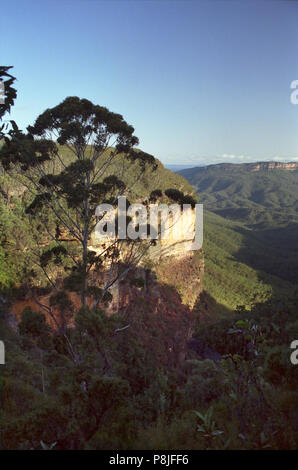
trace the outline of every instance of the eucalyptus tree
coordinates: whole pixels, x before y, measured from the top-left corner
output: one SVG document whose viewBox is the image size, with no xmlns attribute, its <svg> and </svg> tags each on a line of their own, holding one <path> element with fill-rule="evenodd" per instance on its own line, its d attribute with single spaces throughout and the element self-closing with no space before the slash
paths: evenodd
<svg viewBox="0 0 298 470">
<path fill-rule="evenodd" d="M 93 298 L 92 308 L 96 308 L 99 302 L 107 298 L 109 289 L 118 279 L 139 262 L 147 247 L 139 243 L 137 249 L 128 249 L 129 255 L 122 269 L 110 270 L 110 276 L 101 288 L 92 273 L 104 270 L 103 263 L 107 258 L 110 265 L 119 266 L 119 251 L 123 242 L 117 238 L 99 253 L 88 249 L 90 238 L 97 222 L 94 216 L 97 205 L 101 203 L 109 203 L 116 206 L 118 197 L 127 193 L 129 189 L 121 177 L 127 169 L 127 164 L 138 168 L 137 180 L 149 165 L 154 170 L 156 163 L 154 157 L 135 148 L 139 141 L 134 134 L 134 128 L 125 121 L 121 115 L 112 112 L 104 107 L 95 105 L 88 100 L 75 97 L 68 97 L 60 104 L 43 112 L 36 120 L 33 126 L 29 126 L 26 133 L 19 133 L 19 138 L 4 145 L 0 151 L 1 162 L 5 170 L 17 172 L 23 184 L 34 195 L 27 209 L 28 213 L 41 221 L 40 229 L 52 243 L 44 250 L 44 238 L 36 251 L 40 268 L 56 292 L 51 301 L 65 311 L 74 309 L 67 295 L 67 291 L 74 291 L 81 294 L 81 306 L 86 306 L 89 295 Z M 56 280 L 47 270 L 52 266 L 57 266 L 62 263 L 70 271 L 65 278 L 62 286 L 57 284 Z M 72 239 L 75 243 L 66 243 L 61 240 L 61 233 L 67 234 L 66 240 Z"/>
</svg>

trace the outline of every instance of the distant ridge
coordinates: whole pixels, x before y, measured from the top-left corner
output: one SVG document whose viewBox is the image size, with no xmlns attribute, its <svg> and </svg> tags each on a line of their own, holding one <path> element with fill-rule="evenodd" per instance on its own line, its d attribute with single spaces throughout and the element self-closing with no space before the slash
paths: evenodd
<svg viewBox="0 0 298 470">
<path fill-rule="evenodd" d="M 248 171 L 262 171 L 280 169 L 290 171 L 294 171 L 298 170 L 298 162 L 284 162 L 268 161 L 263 162 L 241 163 L 222 163 L 196 167 L 195 169 L 203 171 L 208 169 L 229 170 L 234 170 L 238 171 L 241 169 Z"/>
<path fill-rule="evenodd" d="M 229 163 L 216 164 L 180 171 L 179 174 L 186 178 L 197 192 L 199 202 L 204 205 L 204 238 L 203 249 L 205 258 L 204 285 L 205 292 L 219 304 L 233 309 L 242 304 L 250 308 L 254 303 L 263 302 L 271 296 L 288 296 L 295 292 L 298 276 L 298 162 L 283 162 L 268 161 L 237 164 Z"/>
<path fill-rule="evenodd" d="M 282 226 L 287 226 L 291 223 L 298 224 L 298 162 L 281 162 L 268 161 L 237 164 L 225 163 L 211 165 L 179 171 L 179 174 L 186 178 L 195 189 L 199 196 L 199 200 L 204 204 L 206 209 L 231 220 L 243 223 L 251 229 L 252 227 L 264 230 Z"/>
</svg>

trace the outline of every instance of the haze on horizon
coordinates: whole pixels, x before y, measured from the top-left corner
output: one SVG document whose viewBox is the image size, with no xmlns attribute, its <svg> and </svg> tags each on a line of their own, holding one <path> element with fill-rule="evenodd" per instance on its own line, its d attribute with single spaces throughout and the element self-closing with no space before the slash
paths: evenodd
<svg viewBox="0 0 298 470">
<path fill-rule="evenodd" d="M 12 0 L 0 14 L 2 65 L 14 65 L 13 73 L 17 78 L 18 99 L 11 115 L 23 130 L 45 109 L 56 105 L 67 96 L 78 95 L 122 114 L 127 121 L 134 126 L 142 148 L 157 157 L 165 164 L 196 166 L 223 162 L 280 161 L 298 161 L 298 106 L 290 102 L 291 82 L 298 79 L 297 49 L 298 39 L 298 2 L 287 1 L 253 0 L 245 2 L 225 1 L 119 1 L 45 0 L 42 4 L 36 0 L 20 1 Z"/>
</svg>

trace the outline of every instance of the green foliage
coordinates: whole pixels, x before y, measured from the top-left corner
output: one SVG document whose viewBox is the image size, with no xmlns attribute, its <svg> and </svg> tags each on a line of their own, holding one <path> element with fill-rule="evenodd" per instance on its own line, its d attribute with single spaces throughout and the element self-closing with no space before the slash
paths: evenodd
<svg viewBox="0 0 298 470">
<path fill-rule="evenodd" d="M 136 449 L 190 449 L 274 449 L 295 448 L 298 438 L 295 429 L 297 417 L 296 403 L 297 373 L 289 360 L 289 339 L 297 329 L 295 311 L 272 311 L 268 304 L 268 311 L 260 306 L 243 317 L 227 318 L 213 324 L 200 325 L 194 336 L 208 346 L 217 348 L 225 358 L 219 362 L 193 359 L 186 361 L 185 367 L 178 372 L 175 367 L 162 367 L 154 353 L 156 349 L 151 347 L 149 353 L 145 343 L 132 327 L 115 334 L 115 328 L 127 325 L 120 315 L 107 316 L 102 310 L 93 311 L 86 308 L 78 313 L 75 326 L 68 334 L 78 355 L 75 363 L 68 358 L 61 346 L 64 337 L 55 332 L 50 348 L 46 348 L 40 340 L 45 325 L 41 314 L 27 310 L 23 313 L 20 332 L 36 343 L 29 347 L 18 335 L 7 328 L 4 337 L 7 348 L 8 365 L 2 378 L 2 444 L 4 448 L 39 449 L 41 440 L 49 446 L 56 442 L 55 449 Z M 145 330 L 145 317 L 139 317 L 140 329 Z M 153 322 L 155 314 L 148 314 L 149 321 Z"/>
<path fill-rule="evenodd" d="M 289 345 L 293 337 L 297 337 L 297 298 L 288 294 L 294 291 L 295 249 L 291 244 L 279 257 L 273 233 L 252 231 L 243 218 L 262 229 L 272 222 L 258 206 L 274 206 L 280 240 L 294 239 L 293 226 L 282 233 L 279 224 L 284 220 L 276 197 L 267 190 L 261 191 L 255 176 L 242 180 L 234 178 L 213 181 L 207 169 L 201 183 L 202 198 L 210 206 L 205 218 L 205 290 L 192 313 L 180 300 L 192 305 L 201 292 L 202 252 L 187 260 L 164 260 L 157 266 L 149 258 L 145 259 L 147 289 L 141 290 L 133 303 L 133 312 L 127 310 L 110 315 L 97 306 L 88 308 L 86 301 L 78 307 L 71 301 L 69 293 L 86 294 L 92 302 L 103 296 L 103 301 L 111 302 L 111 295 L 100 286 L 85 280 L 91 269 L 97 274 L 103 269 L 103 262 L 94 251 L 86 251 L 92 223 L 92 210 L 98 202 L 113 200 L 118 192 L 124 191 L 131 201 L 146 199 L 153 203 L 164 196 L 178 203 L 195 204 L 191 186 L 181 177 L 170 172 L 151 156 L 133 148 L 137 141 L 133 129 L 118 114 L 73 96 L 54 108 L 46 110 L 35 122 L 28 135 L 22 135 L 1 151 L 3 166 L 8 169 L 14 163 L 21 179 L 20 185 L 12 184 L 7 174 L 1 176 L 0 223 L 1 227 L 0 284 L 2 289 L 14 286 L 39 287 L 59 281 L 59 288 L 50 291 L 49 305 L 56 313 L 55 329 L 50 328 L 44 314 L 27 308 L 23 311 L 18 331 L 11 328 L 8 304 L 0 305 L 1 337 L 5 342 L 7 363 L 1 375 L 1 448 L 6 449 L 290 449 L 297 448 L 297 372 L 289 360 Z M 216 351 L 221 355 L 218 360 L 198 360 L 196 353 L 185 349 L 189 333 L 206 349 Z M 156 298 L 147 294 L 150 268 L 156 271 L 160 309 L 156 308 Z M 22 185 L 24 173 L 42 166 L 42 175 L 30 181 L 28 192 Z M 143 288 L 144 282 L 135 272 L 127 282 L 130 287 Z M 238 220 L 230 222 L 211 212 L 216 207 Z M 58 134 L 58 142 L 48 142 L 44 135 L 55 128 Z M 107 136 L 117 135 L 115 148 L 109 147 Z M 109 170 L 97 180 L 95 176 L 106 165 Z M 289 194 L 283 193 L 284 201 L 292 202 Z M 87 145 L 90 135 L 95 138 L 91 146 Z M 296 205 L 289 213 L 295 218 Z M 47 210 L 55 202 L 53 214 Z M 83 221 L 84 231 L 76 231 Z M 268 189 L 274 179 L 268 178 Z M 84 247 L 83 253 L 78 247 L 81 242 Z M 64 229 L 61 219 L 66 214 Z M 37 259 L 41 270 L 34 267 Z M 34 250 L 36 258 L 27 253 Z M 187 361 L 179 359 L 182 352 Z"/>
<path fill-rule="evenodd" d="M 197 428 L 197 432 L 202 434 L 205 441 L 206 449 L 210 444 L 214 446 L 214 441 L 221 435 L 224 433 L 222 430 L 217 429 L 216 423 L 213 419 L 213 407 L 210 407 L 205 414 L 200 413 L 200 412 L 195 410 L 194 412 L 201 422 Z"/>
<path fill-rule="evenodd" d="M 19 330 L 22 335 L 29 335 L 36 338 L 40 336 L 48 330 L 48 329 L 44 315 L 38 312 L 33 312 L 30 307 L 26 307 L 23 312 L 21 321 L 19 324 Z"/>
<path fill-rule="evenodd" d="M 0 195 L 0 241 L 1 245 L 0 250 L 0 287 L 6 290 L 14 286 L 19 286 L 22 281 L 28 280 L 32 267 L 32 260 L 29 261 L 30 257 L 28 252 L 28 248 L 34 246 L 34 236 L 37 224 L 30 222 L 25 213 L 25 209 L 21 199 L 16 197 L 12 197 L 11 208 Z"/>
<path fill-rule="evenodd" d="M 3 114 L 8 111 L 9 112 L 14 103 L 14 101 L 16 97 L 16 90 L 10 86 L 14 83 L 15 79 L 12 75 L 7 72 L 13 67 L 11 66 L 1 66 L 0 69 L 0 77 L 4 84 L 5 96 L 5 103 L 0 105 L 0 109 L 1 113 L 0 116 L 2 117 Z"/>
<path fill-rule="evenodd" d="M 9 122 L 12 128 L 8 131 L 9 125 L 2 120 L 5 114 L 10 112 L 11 108 L 14 104 L 17 94 L 16 89 L 12 86 L 16 80 L 15 77 L 10 74 L 9 71 L 13 66 L 0 66 L 0 80 L 4 86 L 4 96 L 1 97 L 4 98 L 4 103 L 0 103 L 0 144 L 2 139 L 9 141 L 8 137 L 18 130 L 17 126 L 15 122 L 11 120 Z"/>
<path fill-rule="evenodd" d="M 247 311 L 256 304 L 265 302 L 271 298 L 282 300 L 286 300 L 294 295 L 295 289 L 294 282 L 290 282 L 280 277 L 287 268 L 281 253 L 274 253 L 272 260 L 278 260 L 280 268 L 276 275 L 271 273 L 270 266 L 266 262 L 266 254 L 269 249 L 257 240 L 252 231 L 245 232 L 239 229 L 239 225 L 204 209 L 204 242 L 203 246 L 205 263 L 204 278 L 204 288 L 207 295 L 201 297 L 198 308 L 206 312 L 208 316 L 229 314 L 241 304 Z M 262 262 L 262 269 L 256 269 L 249 261 L 251 256 L 258 260 L 259 266 Z M 244 248 L 247 255 L 242 256 Z M 194 256 L 199 257 L 199 251 Z"/>
<path fill-rule="evenodd" d="M 194 207 L 196 203 L 196 199 L 192 196 L 188 195 L 184 195 L 180 190 L 173 188 L 165 190 L 165 195 L 170 199 L 176 202 L 182 206 L 184 204 L 190 204 L 192 208 L 193 207 Z"/>
<path fill-rule="evenodd" d="M 158 199 L 162 197 L 162 191 L 160 189 L 156 189 L 156 190 L 151 191 L 149 199 L 151 203 L 152 202 L 155 203 Z"/>
</svg>

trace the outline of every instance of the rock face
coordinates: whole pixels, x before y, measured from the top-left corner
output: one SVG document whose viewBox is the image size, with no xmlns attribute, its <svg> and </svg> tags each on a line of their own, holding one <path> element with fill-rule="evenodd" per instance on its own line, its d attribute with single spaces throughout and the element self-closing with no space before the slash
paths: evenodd
<svg viewBox="0 0 298 470">
<path fill-rule="evenodd" d="M 261 163 L 257 163 L 251 167 L 250 171 L 271 170 L 279 169 L 283 170 L 292 171 L 298 170 L 298 162 L 280 163 L 282 162 L 259 162 Z"/>
<path fill-rule="evenodd" d="M 200 251 L 200 261 L 193 262 L 194 255 L 193 246 L 194 236 L 196 225 L 196 211 L 190 208 L 185 211 L 177 218 L 169 217 L 165 232 L 164 238 L 160 237 L 149 248 L 143 260 L 141 260 L 136 271 L 138 277 L 143 279 L 145 285 L 148 291 L 148 282 L 146 282 L 146 275 L 151 271 L 156 276 L 155 289 L 160 282 L 166 284 L 176 289 L 182 300 L 182 303 L 192 308 L 198 296 L 202 289 L 202 275 L 204 268 L 202 249 Z M 129 290 L 126 285 L 126 293 L 124 297 L 121 291 L 123 282 L 116 282 L 113 286 L 113 300 L 108 311 L 114 312 L 123 307 L 123 298 L 129 299 Z M 91 237 L 90 250 L 100 253 L 110 245 L 114 243 L 115 239 L 110 237 L 102 238 L 95 229 Z M 121 260 L 125 261 L 125 246 L 119 256 Z"/>
<path fill-rule="evenodd" d="M 156 235 L 156 243 L 149 248 L 148 257 L 153 260 L 157 260 L 162 259 L 168 256 L 181 257 L 189 255 L 193 247 L 194 235 L 196 227 L 196 213 L 195 209 L 189 208 L 185 210 L 180 210 L 176 213 L 167 212 L 163 213 L 163 234 Z M 97 252 L 101 252 L 103 247 L 113 243 L 115 239 L 108 236 L 105 237 L 101 236 L 98 229 L 100 223 L 99 221 L 92 235 L 91 236 L 89 249 L 93 250 Z M 148 224 L 154 226 L 154 223 L 151 218 L 150 211 L 148 209 Z M 117 219 L 115 210 L 113 217 L 112 218 Z M 158 231 L 158 227 L 156 227 L 156 231 Z"/>
<path fill-rule="evenodd" d="M 113 285 L 113 299 L 106 311 L 111 314 L 117 311 L 125 316 L 135 335 L 143 338 L 144 343 L 148 342 L 148 347 L 152 349 L 152 341 L 156 341 L 155 348 L 159 357 L 159 361 L 170 367 L 179 367 L 184 363 L 185 359 L 192 355 L 188 343 L 193 333 L 193 328 L 196 317 L 193 308 L 202 290 L 202 280 L 204 269 L 204 262 L 203 253 L 200 249 L 196 254 L 191 250 L 193 239 L 185 239 L 183 232 L 179 238 L 171 233 L 164 239 L 158 239 L 155 245 L 150 247 L 144 260 L 123 279 Z M 96 238 L 96 231 L 91 239 L 91 250 L 102 252 L 104 245 L 112 244 L 113 240 Z M 189 224 L 187 233 L 193 232 L 195 227 L 196 215 L 194 210 L 190 209 L 187 218 Z M 148 314 L 148 325 L 138 331 L 139 317 L 146 319 Z"/>
<path fill-rule="evenodd" d="M 260 171 L 279 170 L 294 171 L 298 171 L 298 162 L 285 162 L 287 163 L 282 162 L 268 161 L 269 162 L 244 163 L 238 164 L 230 163 L 226 163 L 210 165 L 206 166 L 201 169 L 202 171 L 210 169 L 227 170 L 231 171 L 236 170 L 238 171 L 240 167 L 241 168 L 247 171 L 252 172 Z"/>
</svg>

